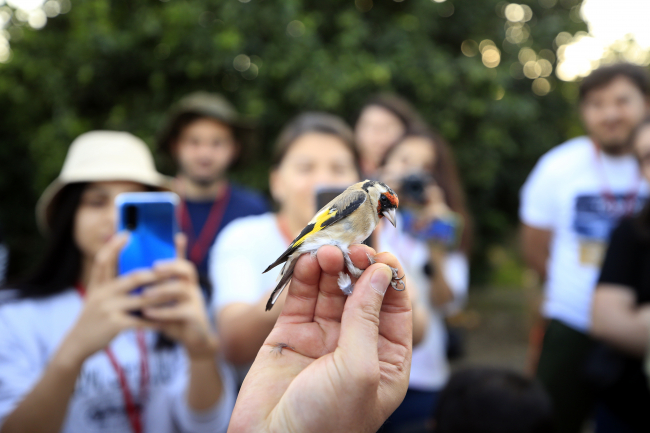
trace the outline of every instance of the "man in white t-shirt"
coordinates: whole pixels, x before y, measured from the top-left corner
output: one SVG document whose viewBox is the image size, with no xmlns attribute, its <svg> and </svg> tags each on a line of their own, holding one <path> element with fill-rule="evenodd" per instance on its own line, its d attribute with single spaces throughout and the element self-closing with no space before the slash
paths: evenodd
<svg viewBox="0 0 650 433">
<path fill-rule="evenodd" d="M 555 407 L 559 432 L 579 432 L 593 408 L 595 396 L 586 379 L 585 365 L 594 344 L 589 336 L 592 296 L 610 233 L 620 218 L 639 209 L 647 195 L 647 186 L 641 177 L 637 163 L 630 152 L 628 141 L 632 131 L 648 112 L 649 81 L 644 69 L 630 64 L 617 64 L 598 69 L 584 79 L 580 87 L 580 113 L 588 135 L 572 139 L 547 152 L 538 162 L 521 190 L 520 218 L 523 224 L 522 237 L 525 261 L 545 280 L 545 297 L 541 313 L 548 320 L 537 370 L 537 376 L 550 394 Z"/>
</svg>

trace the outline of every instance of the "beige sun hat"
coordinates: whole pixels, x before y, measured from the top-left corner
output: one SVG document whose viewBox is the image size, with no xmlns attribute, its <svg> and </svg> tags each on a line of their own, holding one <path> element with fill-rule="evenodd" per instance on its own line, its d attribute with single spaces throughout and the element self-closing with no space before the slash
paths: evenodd
<svg viewBox="0 0 650 433">
<path fill-rule="evenodd" d="M 83 134 L 76 138 L 70 146 L 61 171 L 58 177 L 45 189 L 36 206 L 36 217 L 39 228 L 44 234 L 49 232 L 53 210 L 56 206 L 59 194 L 66 185 L 81 182 L 114 181 L 132 181 L 156 188 L 169 190 L 172 179 L 157 172 L 151 152 L 142 140 L 127 132 L 107 131 L 92 131 Z"/>
</svg>

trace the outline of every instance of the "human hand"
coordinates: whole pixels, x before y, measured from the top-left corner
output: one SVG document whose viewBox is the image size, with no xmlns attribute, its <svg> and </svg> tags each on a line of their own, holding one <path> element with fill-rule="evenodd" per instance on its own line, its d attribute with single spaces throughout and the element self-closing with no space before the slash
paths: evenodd
<svg viewBox="0 0 650 433">
<path fill-rule="evenodd" d="M 392 275 L 386 263 L 393 265 L 398 261 L 386 252 L 375 256 L 377 263 L 369 267 L 366 253 L 375 254 L 371 248 L 363 246 L 350 247 L 350 256 L 355 266 L 366 269 L 355 285 L 352 295 L 346 297 L 337 286 L 338 273 L 344 268 L 343 255 L 337 247 L 322 246 L 315 257 L 305 253 L 297 262 L 282 313 L 261 349 L 242 386 L 231 420 L 229 432 L 374 432 L 400 404 L 407 390 L 411 362 L 412 314 L 408 291 L 399 292 L 388 288 Z"/>
<path fill-rule="evenodd" d="M 446 202 L 444 191 L 440 186 L 434 184 L 432 185 L 428 185 L 425 190 L 425 197 L 426 199 L 424 207 L 418 212 L 419 221 L 423 226 L 437 219 L 443 218 L 449 215 L 452 211 L 449 207 Z"/>
<path fill-rule="evenodd" d="M 63 353 L 71 359 L 74 363 L 79 364 L 91 355 L 105 347 L 122 331 L 131 328 L 156 327 L 152 323 L 135 316 L 131 312 L 139 310 L 149 305 L 151 300 L 129 293 L 137 288 L 155 282 L 158 278 L 152 271 L 137 271 L 122 277 L 116 277 L 117 261 L 119 253 L 126 243 L 128 235 L 120 234 L 113 237 L 97 254 L 95 258 L 86 292 L 84 305 L 79 318 L 62 344 L 61 348 Z"/>
<path fill-rule="evenodd" d="M 153 273 L 160 282 L 145 289 L 143 297 L 149 300 L 148 307 L 142 310 L 143 316 L 147 319 L 156 323 L 158 329 L 171 338 L 183 344 L 191 360 L 208 357 L 212 358 L 218 349 L 218 341 L 208 318 L 195 267 L 192 263 L 183 258 L 186 247 L 186 239 L 184 235 L 178 234 L 175 239 L 178 258 L 172 261 L 158 262 L 153 268 Z"/>
</svg>

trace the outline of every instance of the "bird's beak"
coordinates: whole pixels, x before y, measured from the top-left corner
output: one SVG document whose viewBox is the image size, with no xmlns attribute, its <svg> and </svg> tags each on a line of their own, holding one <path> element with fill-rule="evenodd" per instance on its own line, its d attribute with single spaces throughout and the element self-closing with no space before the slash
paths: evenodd
<svg viewBox="0 0 650 433">
<path fill-rule="evenodd" d="M 396 226 L 396 218 L 395 220 L 396 214 L 396 210 L 394 209 L 386 209 L 388 210 L 384 210 L 382 213 L 391 223 L 395 228 Z"/>
</svg>

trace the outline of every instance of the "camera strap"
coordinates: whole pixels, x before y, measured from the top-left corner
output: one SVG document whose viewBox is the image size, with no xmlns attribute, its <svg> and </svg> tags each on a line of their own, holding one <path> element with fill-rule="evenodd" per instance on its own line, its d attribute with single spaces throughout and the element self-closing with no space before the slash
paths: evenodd
<svg viewBox="0 0 650 433">
<path fill-rule="evenodd" d="M 111 348 L 107 346 L 104 350 L 118 378 L 123 395 L 126 413 L 134 433 L 143 433 L 142 411 L 143 406 L 136 405 L 133 395 L 129 387 L 125 372 L 115 356 Z M 143 330 L 135 330 L 138 347 L 140 354 L 140 400 L 143 404 L 147 397 L 149 381 L 149 372 L 148 353 Z M 85 287 L 78 283 L 75 287 L 80 297 L 85 299 Z"/>
</svg>

